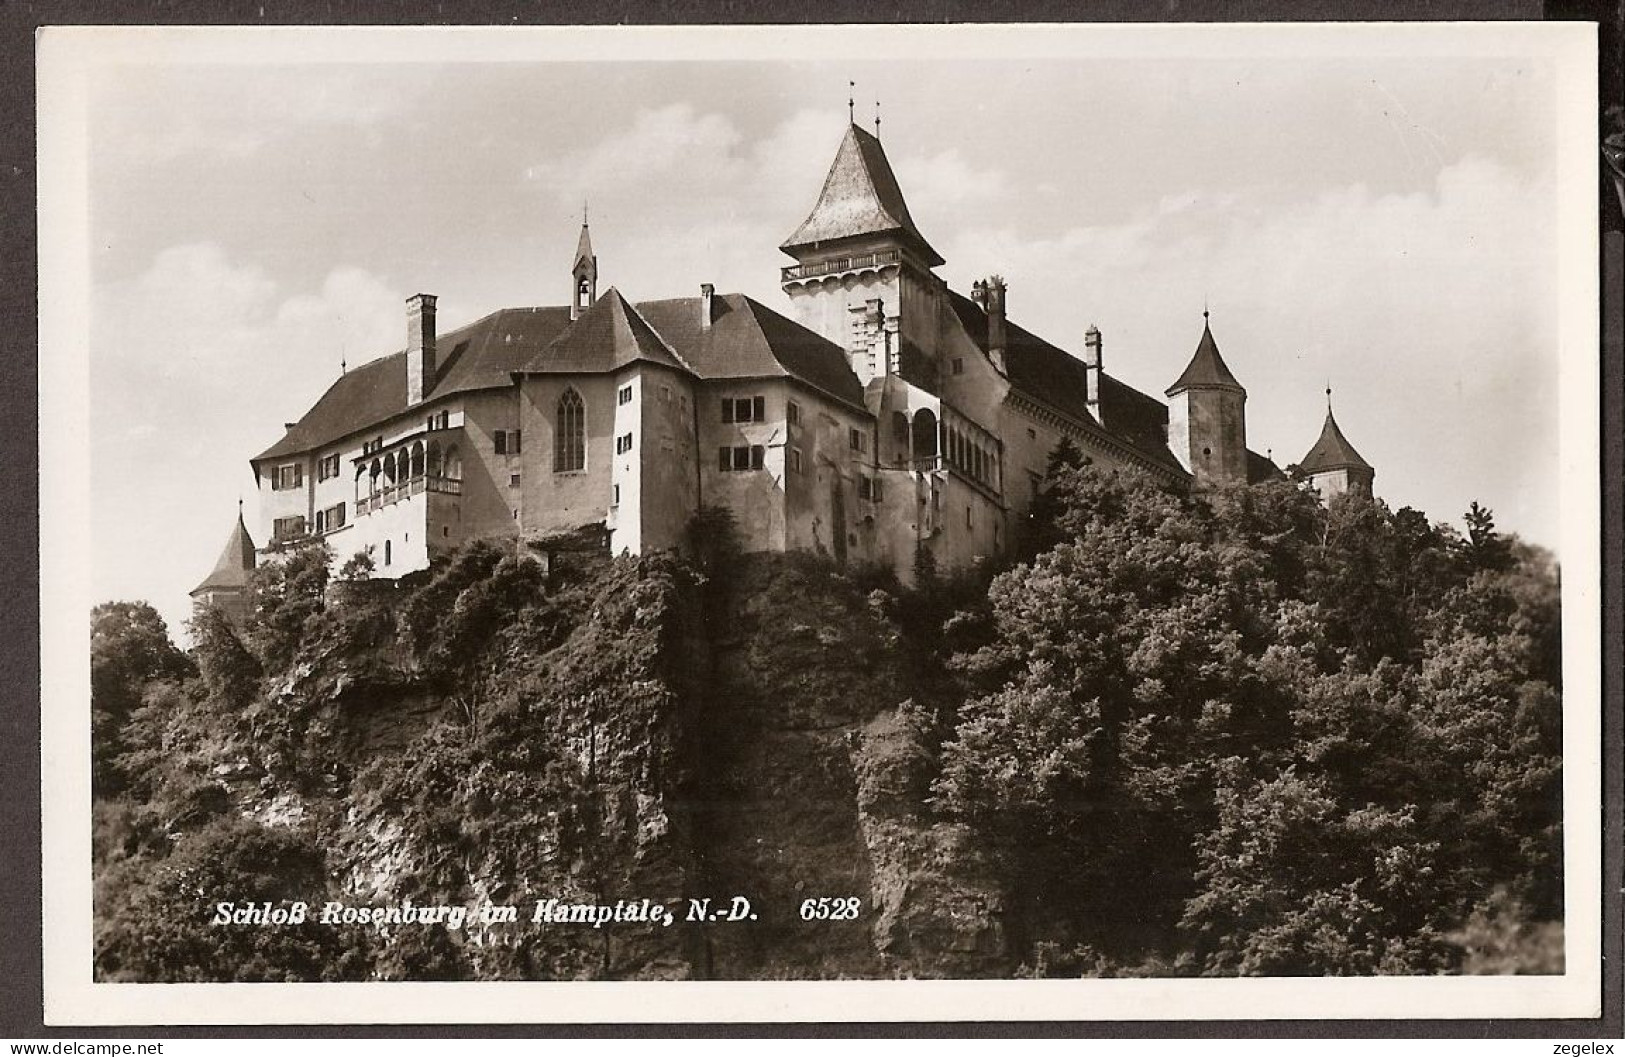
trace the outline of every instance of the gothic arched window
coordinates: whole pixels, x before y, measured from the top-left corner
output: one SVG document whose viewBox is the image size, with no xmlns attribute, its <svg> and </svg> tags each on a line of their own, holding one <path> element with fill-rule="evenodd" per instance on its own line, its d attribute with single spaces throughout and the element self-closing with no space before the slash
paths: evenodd
<svg viewBox="0 0 1625 1057">
<path fill-rule="evenodd" d="M 586 439 L 584 406 L 580 395 L 572 388 L 567 388 L 558 400 L 555 435 L 554 472 L 569 472 L 584 470 Z"/>
</svg>

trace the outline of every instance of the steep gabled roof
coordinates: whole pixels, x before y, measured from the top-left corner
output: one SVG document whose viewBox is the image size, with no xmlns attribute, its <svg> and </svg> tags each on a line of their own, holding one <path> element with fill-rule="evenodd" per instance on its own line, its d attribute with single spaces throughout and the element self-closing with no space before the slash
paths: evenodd
<svg viewBox="0 0 1625 1057">
<path fill-rule="evenodd" d="M 525 364 L 521 370 L 528 373 L 593 373 L 613 371 L 635 362 L 652 362 L 681 370 L 686 367 L 644 318 L 613 287 L 581 314 L 580 318 Z"/>
<path fill-rule="evenodd" d="M 1342 469 L 1372 470 L 1371 465 L 1359 455 L 1343 434 L 1329 406 L 1320 436 L 1315 444 L 1300 462 L 1300 469 L 1307 473 L 1318 473 Z"/>
<path fill-rule="evenodd" d="M 842 349 L 822 336 L 770 310 L 753 299 L 738 293 L 713 296 L 711 325 L 703 326 L 701 298 L 689 297 L 638 303 L 637 308 L 695 375 L 703 379 L 791 377 L 859 410 L 865 409 L 862 389 Z"/>
<path fill-rule="evenodd" d="M 239 509 L 239 517 L 213 570 L 206 579 L 190 592 L 194 596 L 207 590 L 229 589 L 246 587 L 249 574 L 256 566 L 256 550 Z"/>
<path fill-rule="evenodd" d="M 466 326 L 439 336 L 436 342 L 438 361 L 435 381 L 428 394 L 427 402 L 452 394 L 510 385 L 512 375 L 570 324 L 569 308 L 563 306 L 505 309 L 486 316 Z M 340 376 L 282 439 L 255 457 L 254 462 L 311 451 L 353 433 L 371 428 L 407 411 L 405 351 L 373 360 Z"/>
<path fill-rule="evenodd" d="M 1078 420 L 1093 423 L 1149 460 L 1167 469 L 1184 473 L 1166 443 L 1167 409 L 1161 402 L 1102 372 L 1099 396 L 1103 425 L 1089 410 L 1086 371 L 1082 361 L 1006 319 L 1005 372 L 1012 387 L 1031 400 L 1056 409 Z M 984 352 L 989 349 L 987 316 L 983 309 L 967 297 L 949 290 L 949 304 L 968 335 Z"/>
<path fill-rule="evenodd" d="M 1166 390 L 1166 395 L 1171 396 L 1186 389 L 1198 387 L 1218 387 L 1242 390 L 1243 388 L 1233 375 L 1221 356 L 1204 314 L 1204 330 L 1195 353 L 1178 380 Z"/>
<path fill-rule="evenodd" d="M 855 125 L 849 125 L 813 210 L 780 248 L 793 256 L 797 250 L 842 239 L 887 234 L 900 235 L 933 267 L 944 262 L 916 227 L 879 140 Z"/>
</svg>

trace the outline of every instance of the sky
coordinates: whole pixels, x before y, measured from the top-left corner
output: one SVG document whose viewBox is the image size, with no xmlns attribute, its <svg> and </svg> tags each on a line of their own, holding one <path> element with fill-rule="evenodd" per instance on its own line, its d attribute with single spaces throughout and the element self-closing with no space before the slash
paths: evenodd
<svg viewBox="0 0 1625 1057">
<path fill-rule="evenodd" d="M 882 140 L 919 228 L 948 261 L 937 271 L 961 292 L 988 273 L 1006 277 L 1011 319 L 1075 353 L 1089 324 L 1102 330 L 1107 372 L 1159 398 L 1195 350 L 1206 305 L 1223 356 L 1248 391 L 1248 444 L 1283 465 L 1300 459 L 1319 435 L 1329 384 L 1342 430 L 1375 469 L 1378 496 L 1456 524 L 1472 500 L 1492 508 L 1501 528 L 1558 548 L 1557 80 L 1551 60 L 1508 47 L 1487 56 L 1336 52 L 1117 54 L 1084 38 L 1071 56 L 1007 54 L 1001 37 L 957 60 L 909 53 L 836 59 L 540 59 L 375 61 L 210 61 L 207 48 L 179 61 L 97 64 L 87 81 L 92 589 L 97 600 L 147 598 L 179 635 L 192 588 L 214 565 L 243 499 L 255 529 L 255 486 L 247 460 L 277 440 L 341 371 L 403 347 L 406 296 L 433 292 L 444 331 L 503 307 L 564 303 L 583 205 L 588 203 L 601 280 L 635 301 L 695 294 L 704 281 L 784 310 L 778 246 L 809 210 L 845 128 L 852 80 L 857 122 L 870 129 L 879 99 Z"/>
</svg>

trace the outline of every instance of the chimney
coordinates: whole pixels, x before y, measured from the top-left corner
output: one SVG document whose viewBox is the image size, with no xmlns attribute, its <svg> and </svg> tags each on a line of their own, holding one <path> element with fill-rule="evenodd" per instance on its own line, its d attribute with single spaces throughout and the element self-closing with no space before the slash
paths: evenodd
<svg viewBox="0 0 1625 1057">
<path fill-rule="evenodd" d="M 1007 341 L 1005 299 L 1006 286 L 1002 277 L 995 275 L 987 280 L 985 293 L 986 301 L 985 309 L 988 320 L 988 352 L 1002 355 L 1006 347 Z"/>
<path fill-rule="evenodd" d="M 1103 424 L 1100 408 L 1100 380 L 1103 369 L 1103 345 L 1101 333 L 1096 326 L 1090 325 L 1085 335 L 1084 361 L 1088 410 L 1095 419 Z"/>
<path fill-rule="evenodd" d="M 436 335 L 435 312 L 436 299 L 434 295 L 419 293 L 407 299 L 407 397 L 409 405 L 419 403 L 427 396 L 435 381 L 436 365 Z"/>
<path fill-rule="evenodd" d="M 714 321 L 714 285 L 710 283 L 703 283 L 700 288 L 701 293 L 700 302 L 701 325 L 702 329 L 709 329 Z"/>
<path fill-rule="evenodd" d="M 973 282 L 971 294 L 972 301 L 985 313 L 987 310 L 987 283 L 980 279 Z"/>
</svg>

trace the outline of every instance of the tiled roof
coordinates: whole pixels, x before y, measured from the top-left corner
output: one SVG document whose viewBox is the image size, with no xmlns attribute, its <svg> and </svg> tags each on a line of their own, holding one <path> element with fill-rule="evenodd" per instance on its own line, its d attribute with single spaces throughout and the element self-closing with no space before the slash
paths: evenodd
<svg viewBox="0 0 1625 1057">
<path fill-rule="evenodd" d="M 206 579 L 189 593 L 195 595 L 206 590 L 217 589 L 240 588 L 247 586 L 249 574 L 256 566 L 255 545 L 249 535 L 239 510 L 239 518 L 213 570 Z"/>
<path fill-rule="evenodd" d="M 1328 406 L 1326 418 L 1320 435 L 1316 443 L 1300 462 L 1300 469 L 1307 473 L 1317 473 L 1341 469 L 1372 470 L 1371 465 L 1362 458 L 1342 433 Z"/>
<path fill-rule="evenodd" d="M 1204 319 L 1204 330 L 1195 353 L 1179 379 L 1166 390 L 1166 395 L 1171 396 L 1185 389 L 1196 387 L 1221 387 L 1243 389 L 1222 358 L 1210 329 Z"/>
<path fill-rule="evenodd" d="M 662 339 L 614 287 L 581 313 L 580 319 L 566 329 L 520 369 L 527 373 L 600 373 L 613 371 L 637 361 L 653 362 L 677 369 L 686 368 Z"/>
<path fill-rule="evenodd" d="M 504 309 L 436 339 L 441 364 L 425 404 L 445 395 L 509 386 L 515 373 L 592 373 L 612 371 L 634 361 L 655 362 L 708 379 L 790 376 L 862 412 L 863 392 L 840 347 L 739 293 L 713 297 L 713 326 L 702 328 L 698 296 L 632 305 L 613 287 L 571 324 L 568 307 Z M 256 457 L 254 462 L 307 452 L 377 426 L 407 411 L 404 351 L 372 361 L 341 376 L 280 441 Z"/>
<path fill-rule="evenodd" d="M 845 134 L 813 210 L 780 248 L 793 256 L 796 250 L 842 239 L 892 233 L 901 234 L 931 266 L 945 263 L 916 227 L 879 139 L 851 124 Z"/>
<path fill-rule="evenodd" d="M 1248 483 L 1256 483 L 1285 476 L 1280 468 L 1268 457 L 1257 453 L 1249 449 L 1247 453 L 1247 469 Z"/>
<path fill-rule="evenodd" d="M 705 379 L 745 378 L 786 376 L 794 378 L 860 411 L 865 409 L 862 389 L 841 347 L 742 294 L 716 295 L 712 298 L 712 321 L 710 327 L 702 326 L 701 298 L 690 297 L 638 303 L 638 310 L 696 376 Z"/>
<path fill-rule="evenodd" d="M 504 309 L 437 338 L 438 369 L 426 401 L 452 394 L 509 385 L 512 375 L 570 325 L 568 306 Z M 405 351 L 378 359 L 351 370 L 339 377 L 282 439 L 256 457 L 254 461 L 306 452 L 393 418 L 407 410 Z"/>
<path fill-rule="evenodd" d="M 1085 422 L 1101 425 L 1089 410 L 1085 367 L 1082 361 L 1006 319 L 1005 371 L 1012 387 L 1030 399 L 1056 409 Z M 1183 472 L 1166 444 L 1167 409 L 1161 402 L 1102 372 L 1100 390 L 1101 412 L 1106 424 L 1101 428 L 1159 466 Z M 970 337 L 985 352 L 988 348 L 987 315 L 979 305 L 956 292 L 948 291 L 949 303 Z"/>
</svg>

